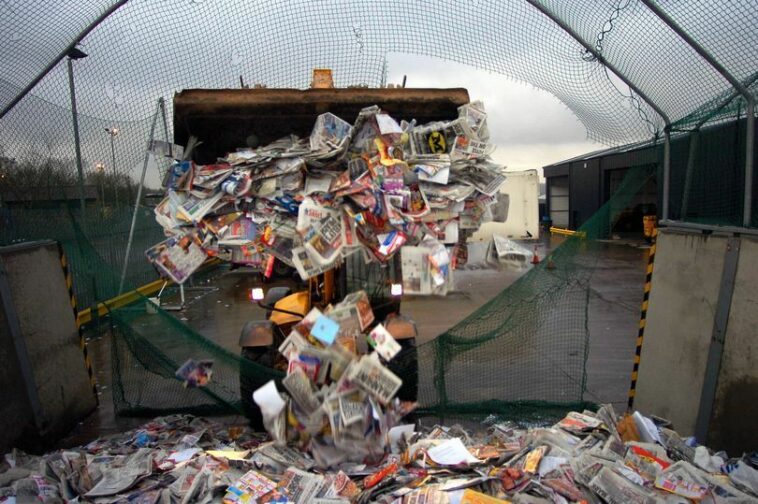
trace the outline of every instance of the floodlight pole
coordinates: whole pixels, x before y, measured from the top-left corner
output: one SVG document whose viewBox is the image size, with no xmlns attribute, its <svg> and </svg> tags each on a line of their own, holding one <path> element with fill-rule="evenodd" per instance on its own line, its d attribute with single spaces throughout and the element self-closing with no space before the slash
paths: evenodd
<svg viewBox="0 0 758 504">
<path fill-rule="evenodd" d="M 602 54 L 594 47 L 586 41 L 571 27 L 539 2 L 539 0 L 526 0 L 526 2 L 546 16 L 578 42 L 589 52 L 603 65 L 610 70 L 658 114 L 663 120 L 665 125 L 664 132 L 663 195 L 663 201 L 662 218 L 667 220 L 669 207 L 670 163 L 670 130 L 671 122 L 667 114 L 651 99 L 643 92 L 613 64 L 606 60 Z"/>
<path fill-rule="evenodd" d="M 128 0 L 119 0 L 101 13 L 99 17 L 97 18 L 87 26 L 73 39 L 69 45 L 65 48 L 18 93 L 0 112 L 0 120 L 20 101 L 64 58 L 93 30 L 113 13 L 128 2 Z"/>
<path fill-rule="evenodd" d="M 149 137 L 147 143 L 141 176 L 136 198 L 125 255 L 121 275 L 118 293 L 120 295 L 123 291 L 126 273 L 128 266 L 128 260 L 130 255 L 139 207 L 143 189 L 146 172 L 149 162 L 150 150 L 154 137 L 158 116 L 161 112 L 164 106 L 164 101 L 162 97 L 158 99 L 156 111 L 153 116 Z"/>
<path fill-rule="evenodd" d="M 85 215 L 85 201 L 84 186 L 83 169 L 81 151 L 79 129 L 77 113 L 75 89 L 73 70 L 73 58 L 70 54 L 67 61 L 69 84 L 71 106 L 74 135 L 74 139 L 79 191 L 80 209 L 82 217 Z"/>
<path fill-rule="evenodd" d="M 115 143 L 115 137 L 119 132 L 118 128 L 112 127 L 114 128 L 105 128 L 105 130 L 110 137 L 111 152 L 113 175 L 114 173 L 114 194 L 115 206 L 118 211 L 119 206 L 118 195 L 118 176 L 116 166 Z"/>
<path fill-rule="evenodd" d="M 749 227 L 752 215 L 753 165 L 754 147 L 754 130 L 755 100 L 751 92 L 722 65 L 718 60 L 696 41 L 684 30 L 666 13 L 651 0 L 641 0 L 650 10 L 704 59 L 744 97 L 747 103 L 747 115 L 746 154 L 744 180 L 745 186 L 743 204 L 743 227 Z"/>
</svg>

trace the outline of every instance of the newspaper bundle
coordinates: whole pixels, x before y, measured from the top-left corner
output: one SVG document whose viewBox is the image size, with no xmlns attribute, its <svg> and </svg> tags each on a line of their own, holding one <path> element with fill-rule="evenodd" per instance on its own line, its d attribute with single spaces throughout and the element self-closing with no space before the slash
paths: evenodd
<svg viewBox="0 0 758 504">
<path fill-rule="evenodd" d="M 253 399 L 261 410 L 264 425 L 273 439 L 282 445 L 285 441 L 293 442 L 312 455 L 317 463 L 323 467 L 345 462 L 369 459 L 385 452 L 389 443 L 388 430 L 415 407 L 415 403 L 400 401 L 396 396 L 404 381 L 387 368 L 387 364 L 402 351 L 402 346 L 382 324 L 371 326 L 375 318 L 365 290 L 346 295 L 345 300 L 323 312 L 315 308 L 296 324 L 278 350 L 288 362 L 286 375 L 281 383 L 284 390 L 278 390 L 276 383 L 271 381 L 253 393 Z"/>
<path fill-rule="evenodd" d="M 387 262 L 404 248 L 425 245 L 420 255 L 431 249 L 431 261 L 418 256 L 410 270 L 416 284 L 422 268 L 430 268 L 431 286 L 407 289 L 408 294 L 445 294 L 452 279 L 451 248 L 465 248 L 465 238 L 475 231 L 487 216 L 505 179 L 504 168 L 488 160 L 492 151 L 483 104 L 476 102 L 460 107 L 457 119 L 424 125 L 397 120 L 374 106 L 364 108 L 352 124 L 329 112 L 319 115 L 309 138 L 285 137 L 266 146 L 227 153 L 213 164 L 201 165 L 188 160 L 176 161 L 165 179 L 166 198 L 155 208 L 156 221 L 163 227 L 169 239 L 145 252 L 160 273 L 178 283 L 184 282 L 209 256 L 264 269 L 271 257 L 297 270 L 304 281 L 337 266 L 349 254 L 360 253 L 367 262 Z M 180 147 L 155 143 L 153 151 L 168 156 L 184 153 Z"/>
</svg>

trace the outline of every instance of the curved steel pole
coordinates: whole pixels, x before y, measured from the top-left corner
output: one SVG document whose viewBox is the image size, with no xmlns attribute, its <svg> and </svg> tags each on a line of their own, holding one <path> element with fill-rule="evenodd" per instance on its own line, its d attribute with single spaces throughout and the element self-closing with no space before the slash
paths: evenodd
<svg viewBox="0 0 758 504">
<path fill-rule="evenodd" d="M 4 107 L 0 113 L 0 120 L 49 73 L 63 58 L 67 56 L 72 49 L 96 27 L 117 10 L 128 2 L 128 0 L 119 0 L 106 10 L 96 19 L 76 36 L 69 45 L 65 48 L 30 82 L 14 97 L 9 104 Z"/>
<path fill-rule="evenodd" d="M 745 184 L 743 212 L 743 226 L 749 227 L 752 215 L 753 161 L 755 128 L 754 124 L 755 100 L 752 94 L 746 86 L 732 75 L 712 54 L 699 44 L 666 13 L 651 0 L 641 0 L 649 9 L 694 50 L 744 97 L 747 103 L 747 119 L 746 154 L 744 180 Z"/>
<path fill-rule="evenodd" d="M 663 119 L 666 126 L 670 126 L 671 122 L 667 114 L 651 99 L 631 81 L 614 65 L 606 60 L 603 55 L 596 50 L 597 49 L 583 39 L 576 31 L 546 8 L 540 4 L 538 0 L 527 0 L 525 1 L 548 17 L 578 42 L 598 60 L 602 64 L 611 71 L 641 98 Z"/>
<path fill-rule="evenodd" d="M 594 47 L 586 41 L 572 28 L 548 9 L 541 5 L 538 0 L 525 0 L 531 5 L 543 14 L 549 18 L 579 43 L 597 59 L 602 64 L 611 71 L 652 108 L 663 120 L 665 125 L 664 132 L 663 188 L 662 214 L 661 215 L 662 220 L 668 219 L 669 205 L 670 167 L 670 130 L 671 122 L 667 114 L 650 98 L 642 91 L 614 65 L 606 60 L 602 54 Z"/>
</svg>

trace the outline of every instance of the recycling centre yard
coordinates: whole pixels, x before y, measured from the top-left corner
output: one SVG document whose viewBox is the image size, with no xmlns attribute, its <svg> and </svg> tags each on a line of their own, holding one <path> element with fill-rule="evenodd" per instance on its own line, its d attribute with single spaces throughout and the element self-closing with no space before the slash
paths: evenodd
<svg viewBox="0 0 758 504">
<path fill-rule="evenodd" d="M 471 2 L 436 0 L 301 0 L 257 2 L 252 0 L 81 0 L 74 2 L 0 2 L 0 460 L 0 503 L 173 503 L 381 504 L 758 503 L 758 382 L 755 285 L 758 280 L 758 187 L 755 110 L 758 75 L 758 0 L 738 2 L 487 0 Z"/>
</svg>

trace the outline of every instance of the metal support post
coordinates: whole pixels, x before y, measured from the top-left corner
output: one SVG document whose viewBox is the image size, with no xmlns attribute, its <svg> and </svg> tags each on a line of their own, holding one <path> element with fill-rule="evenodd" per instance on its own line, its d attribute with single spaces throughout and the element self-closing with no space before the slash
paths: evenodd
<svg viewBox="0 0 758 504">
<path fill-rule="evenodd" d="M 168 144 L 172 143 L 172 142 L 169 138 L 169 131 L 167 117 L 165 106 L 161 108 L 162 123 L 163 127 L 164 139 Z"/>
<path fill-rule="evenodd" d="M 115 144 L 115 135 L 117 134 L 117 130 L 114 132 L 108 132 L 110 137 L 111 148 L 112 160 L 112 165 L 114 177 L 114 200 L 116 209 L 120 208 L 119 207 L 118 194 L 118 176 L 116 167 Z"/>
<path fill-rule="evenodd" d="M 169 131 L 166 111 L 165 106 L 161 108 L 163 132 L 164 141 L 168 143 L 168 144 L 172 144 L 172 142 L 169 138 Z M 172 161 L 168 160 L 166 164 L 165 177 L 166 181 L 169 173 L 172 169 Z"/>
<path fill-rule="evenodd" d="M 150 153 L 150 147 L 154 139 L 155 130 L 158 116 L 164 106 L 164 102 L 163 97 L 159 98 L 156 110 L 153 116 L 149 137 L 147 142 L 142 172 L 135 202 L 129 236 L 126 249 L 121 275 L 118 294 L 122 294 L 123 290 L 134 233 L 137 217 L 139 211 L 146 172 L 148 166 Z"/>
<path fill-rule="evenodd" d="M 732 75 L 718 60 L 696 41 L 652 0 L 641 0 L 649 9 L 692 48 L 741 94 L 747 102 L 747 109 L 748 113 L 747 120 L 746 151 L 744 186 L 743 217 L 743 226 L 749 227 L 752 215 L 753 169 L 754 135 L 754 98 L 750 90 Z"/>
<path fill-rule="evenodd" d="M 696 129 L 690 133 L 689 144 L 689 152 L 687 160 L 687 165 L 685 175 L 684 187 L 682 197 L 682 201 L 680 213 L 680 219 L 682 220 L 686 219 L 689 203 L 689 192 L 690 192 L 695 165 L 695 160 L 697 153 L 700 133 L 699 129 Z"/>
<path fill-rule="evenodd" d="M 76 161 L 78 174 L 79 196 L 81 213 L 83 218 L 85 211 L 85 205 L 84 182 L 79 130 L 77 113 L 75 89 L 73 71 L 73 60 L 69 57 L 67 61 L 72 115 Z"/>
<path fill-rule="evenodd" d="M 100 187 L 101 196 L 100 194 L 101 201 L 101 209 L 104 216 L 106 210 L 105 203 L 105 199 L 104 178 L 105 180 L 104 170 L 99 173 Z"/>
<path fill-rule="evenodd" d="M 699 443 L 705 444 L 713 411 L 725 340 L 729 315 L 740 253 L 740 237 L 730 237 L 727 242 L 720 287 L 714 315 L 714 324 L 709 348 L 695 429 L 695 437 Z"/>
<path fill-rule="evenodd" d="M 745 165 L 744 188 L 743 221 L 743 226 L 750 227 L 752 218 L 753 175 L 755 123 L 755 105 L 753 96 L 749 95 L 747 99 L 746 142 L 746 160 Z"/>
<path fill-rule="evenodd" d="M 663 168 L 662 211 L 661 216 L 662 220 L 667 220 L 669 217 L 670 195 L 670 174 L 671 170 L 670 161 L 670 129 L 668 125 L 664 129 L 664 153 Z"/>
</svg>

